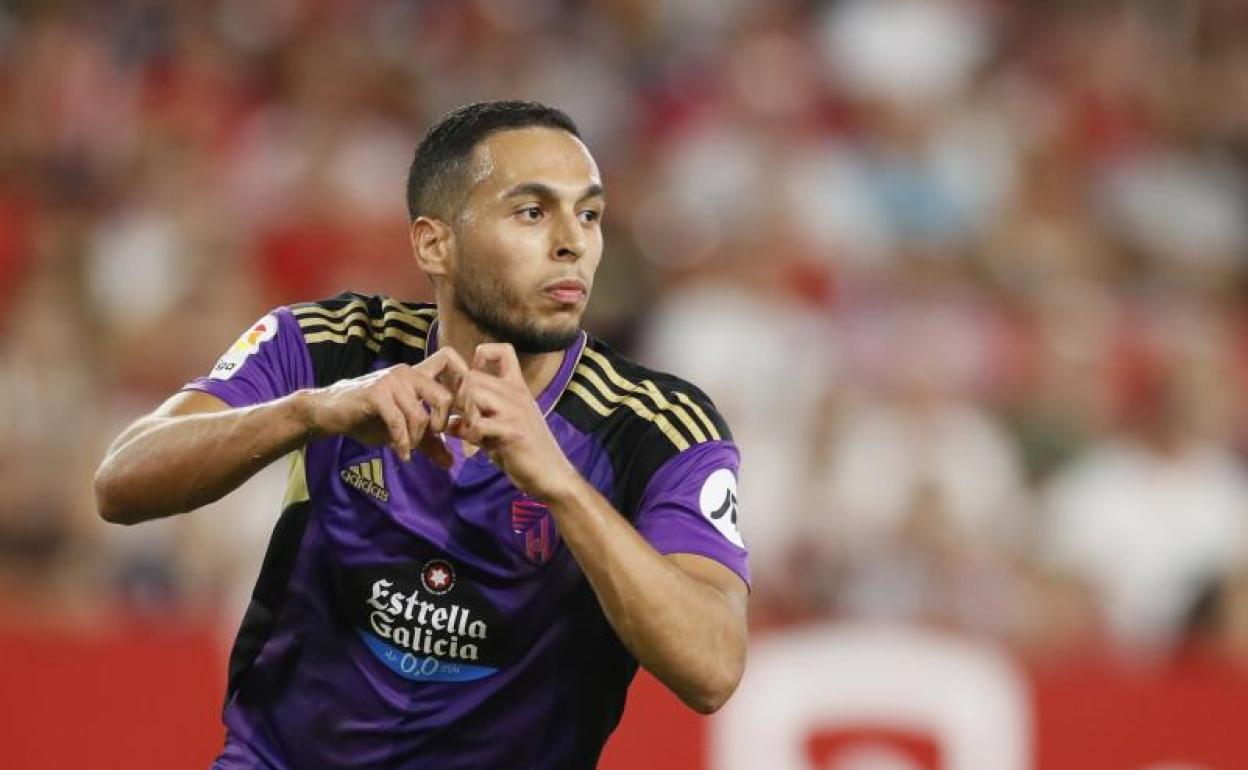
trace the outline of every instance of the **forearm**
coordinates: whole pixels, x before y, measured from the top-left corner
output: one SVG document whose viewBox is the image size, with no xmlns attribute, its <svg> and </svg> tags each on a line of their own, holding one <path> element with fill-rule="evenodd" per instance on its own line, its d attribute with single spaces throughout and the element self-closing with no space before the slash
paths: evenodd
<svg viewBox="0 0 1248 770">
<path fill-rule="evenodd" d="M 670 559 L 660 554 L 590 485 L 579 478 L 563 493 L 547 500 L 562 538 L 578 561 L 616 633 L 641 664 L 694 709 L 704 714 L 717 710 L 737 686 L 744 665 L 745 647 L 743 616 L 720 589 L 687 574 Z"/>
<path fill-rule="evenodd" d="M 229 493 L 269 463 L 306 443 L 310 433 L 304 401 L 305 391 L 275 401 L 251 407 L 214 412 L 145 418 L 115 442 L 95 475 L 95 489 L 100 515 L 111 522 L 130 524 L 195 509 Z"/>
</svg>

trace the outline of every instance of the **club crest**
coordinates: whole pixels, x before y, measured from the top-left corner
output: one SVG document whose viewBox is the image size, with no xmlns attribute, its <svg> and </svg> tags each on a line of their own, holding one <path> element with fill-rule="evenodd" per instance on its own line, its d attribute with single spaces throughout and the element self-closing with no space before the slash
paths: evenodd
<svg viewBox="0 0 1248 770">
<path fill-rule="evenodd" d="M 548 563 L 558 544 L 558 536 L 548 508 L 545 504 L 533 498 L 522 495 L 514 500 L 511 505 L 511 524 L 513 532 L 517 537 L 523 553 L 529 561 L 539 566 Z"/>
</svg>

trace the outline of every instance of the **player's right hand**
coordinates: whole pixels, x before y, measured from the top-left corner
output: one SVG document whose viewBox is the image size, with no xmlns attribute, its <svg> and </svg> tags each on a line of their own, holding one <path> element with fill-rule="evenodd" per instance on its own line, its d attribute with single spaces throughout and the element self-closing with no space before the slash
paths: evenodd
<svg viewBox="0 0 1248 770">
<path fill-rule="evenodd" d="M 314 435 L 346 435 L 370 446 L 389 444 L 399 457 L 409 461 L 413 448 L 421 451 L 443 468 L 451 467 L 452 457 L 439 435 L 445 430 L 456 390 L 468 367 L 456 351 L 450 347 L 441 349 L 418 365 L 400 364 L 353 379 L 344 380 L 311 392 L 308 419 Z"/>
</svg>

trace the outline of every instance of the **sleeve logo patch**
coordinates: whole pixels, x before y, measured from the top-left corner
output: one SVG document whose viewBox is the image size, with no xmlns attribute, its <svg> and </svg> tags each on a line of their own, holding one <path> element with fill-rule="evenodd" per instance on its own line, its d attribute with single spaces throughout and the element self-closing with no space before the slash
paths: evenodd
<svg viewBox="0 0 1248 770">
<path fill-rule="evenodd" d="M 278 328 L 278 319 L 272 313 L 262 318 L 240 337 L 218 361 L 210 373 L 211 379 L 228 380 L 239 370 L 248 357 L 257 352 L 262 344 L 275 336 Z"/>
<path fill-rule="evenodd" d="M 709 520 L 724 537 L 737 546 L 743 548 L 744 544 L 738 525 L 738 499 L 736 478 L 732 471 L 722 467 L 710 474 L 703 484 L 700 494 L 699 505 L 701 513 Z"/>
</svg>

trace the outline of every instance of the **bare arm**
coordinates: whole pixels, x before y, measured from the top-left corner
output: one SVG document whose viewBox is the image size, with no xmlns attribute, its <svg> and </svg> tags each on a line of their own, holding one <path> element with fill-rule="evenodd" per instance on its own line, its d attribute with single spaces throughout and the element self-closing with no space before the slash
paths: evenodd
<svg viewBox="0 0 1248 770">
<path fill-rule="evenodd" d="M 311 433 L 306 414 L 306 390 L 281 399 L 252 407 L 233 409 L 211 394 L 187 390 L 174 395 L 153 413 L 139 419 L 114 440 L 95 475 L 95 491 L 99 515 L 110 522 L 130 524 L 188 511 L 221 498 L 277 458 L 303 445 Z"/>
<path fill-rule="evenodd" d="M 612 627 L 636 659 L 697 712 L 710 713 L 721 707 L 736 688 L 744 669 L 747 637 L 746 622 L 747 589 L 743 581 L 726 567 L 708 558 L 687 554 L 660 555 L 612 505 L 583 478 L 562 452 L 525 386 L 511 345 L 482 345 L 457 395 L 456 412 L 466 417 L 452 419 L 447 432 L 483 447 L 519 487 L 547 502 L 557 527 L 586 575 Z M 498 377 L 482 371 L 489 368 L 498 369 Z"/>
<path fill-rule="evenodd" d="M 578 475 L 566 491 L 547 500 L 561 535 L 577 559 L 615 631 L 640 663 L 695 710 L 706 715 L 719 709 L 736 689 L 745 666 L 747 590 L 742 580 L 728 568 L 708 558 L 690 554 L 660 555 L 591 485 Z"/>
<path fill-rule="evenodd" d="M 129 524 L 188 511 L 219 499 L 277 458 L 304 445 L 309 439 L 324 435 L 349 435 L 371 445 L 388 443 L 406 460 L 415 448 L 446 465 L 451 459 L 437 434 L 445 427 L 452 395 L 447 385 L 455 381 L 466 366 L 453 350 L 446 349 L 415 366 L 397 366 L 320 389 L 301 390 L 283 398 L 251 407 L 231 408 L 215 396 L 193 391 L 176 394 L 151 414 L 138 420 L 123 432 L 111 446 L 95 475 L 95 492 L 99 514 L 108 521 Z"/>
</svg>

